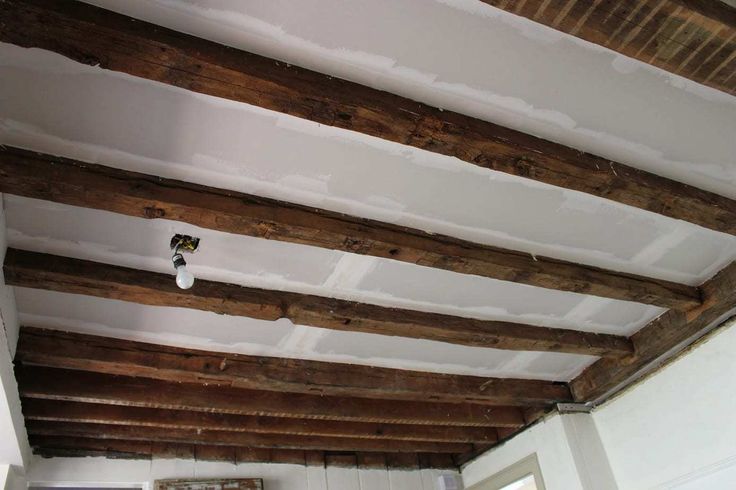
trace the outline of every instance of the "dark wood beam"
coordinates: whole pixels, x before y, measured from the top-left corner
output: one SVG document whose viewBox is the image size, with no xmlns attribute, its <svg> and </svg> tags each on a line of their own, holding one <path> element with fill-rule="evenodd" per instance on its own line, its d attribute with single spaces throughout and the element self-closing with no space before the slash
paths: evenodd
<svg viewBox="0 0 736 490">
<path fill-rule="evenodd" d="M 279 417 L 251 416 L 150 408 L 36 399 L 22 399 L 23 413 L 25 420 L 117 425 L 166 429 L 203 429 L 215 431 L 223 431 L 312 436 L 359 438 L 410 441 L 424 441 L 482 443 L 495 442 L 498 437 L 496 427 L 464 427 L 353 422 L 340 422 Z"/>
<path fill-rule="evenodd" d="M 450 403 L 402 401 L 280 393 L 192 383 L 179 383 L 143 378 L 130 377 L 42 367 L 24 366 L 15 368 L 21 396 L 29 398 L 140 407 L 231 414 L 356 422 L 485 427 L 520 426 L 524 424 L 523 412 L 516 407 Z"/>
<path fill-rule="evenodd" d="M 29 435 L 29 441 L 35 453 L 45 457 L 77 457 L 100 456 L 116 459 L 178 458 L 205 461 L 223 461 L 233 463 L 276 463 L 327 466 L 334 466 L 333 454 L 329 452 L 202 445 L 118 440 L 106 439 Z M 412 462 L 396 453 L 352 453 L 352 467 L 364 461 L 369 463 L 361 468 L 413 468 L 417 465 L 421 468 L 456 469 L 451 454 L 418 453 Z M 340 460 L 340 466 L 344 466 L 347 460 L 344 458 Z"/>
<path fill-rule="evenodd" d="M 465 115 L 438 109 L 409 99 L 183 34 L 79 2 L 52 0 L 6 0 L 0 14 L 0 41 L 53 51 L 82 63 L 141 77 L 193 91 L 244 103 L 457 158 L 474 165 L 582 192 L 728 233 L 736 233 L 736 201 L 634 168 Z"/>
<path fill-rule="evenodd" d="M 253 447 L 284 449 L 381 452 L 399 452 L 458 453 L 472 450 L 473 445 L 466 443 L 423 441 L 410 441 L 375 439 L 361 439 L 340 437 L 270 434 L 223 431 L 204 429 L 180 429 L 116 425 L 75 423 L 66 423 L 26 420 L 26 429 L 29 434 L 37 435 L 132 440 L 155 442 Z"/>
<path fill-rule="evenodd" d="M 6 147 L 0 147 L 0 192 L 145 218 L 165 218 L 219 231 L 308 245 L 383 258 L 534 286 L 656 305 L 668 308 L 689 309 L 700 305 L 697 288 L 670 282 L 617 272 L 479 244 L 408 228 L 230 191 L 177 181 Z"/>
<path fill-rule="evenodd" d="M 26 364 L 128 376 L 136 376 L 176 382 L 184 382 L 279 392 L 401 400 L 452 402 L 456 403 L 521 404 L 544 405 L 561 398 L 569 398 L 569 392 L 564 384 L 555 382 L 434 373 L 346 364 L 212 352 L 116 339 L 105 337 L 22 327 L 15 360 Z"/>
<path fill-rule="evenodd" d="M 8 249 L 4 266 L 5 284 L 114 299 L 150 305 L 183 307 L 236 316 L 242 316 L 271 321 L 286 317 L 295 324 L 339 330 L 430 340 L 477 347 L 517 350 L 563 352 L 593 355 L 620 356 L 633 352 L 630 343 L 625 337 L 496 321 L 474 319 L 386 307 L 324 297 L 274 290 L 265 290 L 198 279 L 190 290 L 181 290 L 170 275 L 39 253 Z M 503 387 L 504 383 L 534 392 L 536 396 L 548 396 L 549 383 L 499 381 L 498 386 Z M 489 384 L 486 396 L 494 393 Z M 558 395 L 560 388 L 552 388 Z"/>
<path fill-rule="evenodd" d="M 576 401 L 593 401 L 629 384 L 645 369 L 653 363 L 664 361 L 666 357 L 672 357 L 730 316 L 736 313 L 736 262 L 733 262 L 701 287 L 704 294 L 704 304 L 702 308 L 686 313 L 671 310 L 651 322 L 631 337 L 635 347 L 635 353 L 615 361 L 598 360 L 570 383 Z"/>
<path fill-rule="evenodd" d="M 736 94 L 736 48 L 736 10 L 722 1 L 714 0 L 659 0 L 655 1 L 629 0 L 562 0 L 550 2 L 542 0 L 515 1 L 503 0 L 481 0 L 486 3 L 596 44 L 730 94 Z"/>
</svg>

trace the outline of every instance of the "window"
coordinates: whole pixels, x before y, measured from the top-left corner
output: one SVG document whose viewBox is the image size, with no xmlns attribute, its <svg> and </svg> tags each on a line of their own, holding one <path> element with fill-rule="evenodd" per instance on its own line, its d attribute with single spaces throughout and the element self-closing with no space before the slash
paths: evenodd
<svg viewBox="0 0 736 490">
<path fill-rule="evenodd" d="M 543 481 L 536 454 L 533 454 L 470 488 L 469 490 L 545 490 Z"/>
</svg>

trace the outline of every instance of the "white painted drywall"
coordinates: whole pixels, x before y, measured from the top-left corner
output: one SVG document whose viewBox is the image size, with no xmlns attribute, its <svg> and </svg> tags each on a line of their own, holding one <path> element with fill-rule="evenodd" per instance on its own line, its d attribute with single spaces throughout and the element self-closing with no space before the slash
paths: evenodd
<svg viewBox="0 0 736 490">
<path fill-rule="evenodd" d="M 593 418 L 590 414 L 580 413 L 576 414 L 565 414 L 560 417 L 576 468 L 583 488 L 593 490 L 617 490 L 615 479 L 607 457 L 606 452 Z"/>
<path fill-rule="evenodd" d="M 0 464 L 0 489 L 5 490 L 26 490 L 27 484 L 23 472 L 12 466 L 7 464 Z"/>
<path fill-rule="evenodd" d="M 87 0 L 92 3 L 165 26 L 324 72 L 509 126 L 666 175 L 736 197 L 733 130 L 736 98 L 520 17 L 473 0 L 302 0 L 296 5 L 288 0 L 255 1 L 223 0 Z"/>
<path fill-rule="evenodd" d="M 704 343 L 632 389 L 598 408 L 590 415 L 556 415 L 544 421 L 477 459 L 462 470 L 467 486 L 482 480 L 536 451 L 548 490 L 582 489 L 587 490 L 617 489 L 624 490 L 669 489 L 728 490 L 736 488 L 736 359 L 736 320 L 732 320 L 730 324 Z"/>
<path fill-rule="evenodd" d="M 466 487 L 474 485 L 507 468 L 525 458 L 536 453 L 545 484 L 547 490 L 588 490 L 582 483 L 561 415 L 556 415 L 544 419 L 534 426 L 500 446 L 484 454 L 463 468 L 462 473 L 463 480 Z"/>
<path fill-rule="evenodd" d="M 619 486 L 623 490 L 635 489 L 674 488 L 690 482 L 685 488 L 724 489 L 736 488 L 736 357 L 736 320 L 701 346 L 633 389 L 594 412 L 594 418 Z M 727 480 L 728 485 L 708 486 L 702 479 L 711 476 L 715 479 Z"/>
<path fill-rule="evenodd" d="M 491 171 L 452 158 L 263 110 L 80 64 L 51 53 L 4 44 L 0 46 L 0 142 L 166 176 L 303 203 L 537 254 L 692 284 L 702 282 L 736 257 L 736 238 L 607 201 Z M 611 57 L 595 51 L 573 49 L 575 42 L 547 38 L 541 25 L 538 38 L 525 36 L 505 17 L 468 16 L 458 9 L 423 1 L 406 1 L 407 12 L 384 0 L 370 3 L 369 16 L 356 18 L 349 2 L 333 2 L 320 8 L 302 3 L 279 10 L 275 2 L 232 2 L 223 19 L 242 19 L 237 9 L 246 8 L 269 18 L 288 12 L 307 26 L 314 12 L 330 8 L 323 21 L 337 25 L 353 25 L 351 33 L 322 28 L 311 34 L 333 36 L 332 43 L 361 44 L 363 53 L 372 53 L 382 47 L 384 38 L 405 36 L 400 24 L 383 26 L 380 38 L 356 36 L 355 30 L 378 18 L 401 14 L 407 26 L 425 25 L 426 30 L 455 26 L 455 41 L 477 51 L 467 57 L 446 53 L 445 63 L 455 65 L 452 77 L 485 84 L 489 98 L 499 101 L 518 100 L 523 109 L 514 116 L 521 124 L 543 120 L 552 113 L 583 112 L 595 127 L 596 136 L 574 124 L 558 126 L 581 148 L 605 140 L 600 125 L 615 142 L 628 134 L 642 161 L 653 155 L 660 162 L 655 170 L 665 173 L 680 165 L 678 177 L 695 185 L 704 172 L 713 175 L 707 179 L 732 193 L 736 179 L 736 142 L 728 136 L 736 131 L 736 98 L 717 93 L 714 101 L 651 76 L 646 65 L 624 75 L 611 66 Z M 168 9 L 169 2 L 110 2 L 119 8 L 138 10 L 154 19 L 170 23 L 184 16 L 187 28 L 199 27 L 205 37 L 229 31 L 217 8 L 198 9 L 183 1 Z M 424 46 L 412 45 L 407 48 L 403 85 L 421 93 L 434 79 L 419 83 L 411 77 L 429 53 L 433 61 L 441 58 Z M 518 50 L 535 59 L 544 53 L 538 64 L 523 63 L 523 55 L 503 56 L 487 47 L 519 41 Z M 306 65 L 317 53 L 296 48 L 315 42 L 293 43 L 292 62 Z M 523 74 L 528 84 L 523 94 L 510 95 L 524 83 L 501 87 L 507 76 Z M 261 38 L 253 23 L 243 22 L 236 30 L 254 43 Z M 589 67 L 572 82 L 560 67 L 562 63 Z M 331 62 L 329 74 L 366 63 L 362 56 L 352 64 Z M 565 78 L 555 90 L 540 90 L 539 83 L 554 84 L 553 75 Z M 527 101 L 541 96 L 554 103 L 554 110 L 541 102 L 530 108 Z M 656 149 L 642 147 L 656 132 L 661 134 Z M 484 106 L 475 99 L 466 109 Z M 557 90 L 576 92 L 557 98 Z M 511 39 L 495 39 L 505 32 Z M 448 103 L 454 98 L 441 91 Z M 472 34 L 478 44 L 466 41 Z M 252 47 L 241 39 L 238 46 Z M 617 79 L 625 89 L 612 85 Z"/>
<path fill-rule="evenodd" d="M 459 160 L 241 104 L 81 64 L 42 50 L 0 44 L 0 143 L 315 206 L 542 255 L 696 285 L 736 258 L 736 238 L 611 202 L 479 168 Z M 521 129 L 729 194 L 736 180 L 735 98 L 693 84 L 475 1 L 377 0 L 306 0 L 302 2 L 213 0 L 185 1 L 95 0 L 98 4 L 202 36 Z M 167 246 L 172 233 L 186 231 L 203 237 L 202 250 L 189 264 L 198 277 L 463 316 L 629 335 L 664 311 L 659 308 L 537 288 L 384 260 L 215 232 L 165 220 L 150 221 L 19 198 L 7 198 L 11 246 L 161 271 L 171 271 Z M 570 380 L 592 361 L 593 357 L 476 349 L 296 326 L 286 322 L 258 322 L 220 317 L 211 330 L 193 336 L 197 314 L 171 309 L 164 320 L 161 310 L 64 295 L 18 290 L 21 318 L 31 324 L 219 350 L 470 374 Z"/>
<path fill-rule="evenodd" d="M 34 456 L 27 479 L 30 485 L 54 484 L 115 485 L 126 485 L 137 484 L 144 485 L 144 490 L 150 490 L 154 480 L 168 478 L 263 478 L 265 490 L 434 490 L 438 475 L 453 471 L 427 470 L 360 470 L 353 468 L 324 467 L 283 464 L 235 464 L 170 459 L 138 460 L 113 460 L 101 458 L 59 458 L 45 459 Z"/>
</svg>

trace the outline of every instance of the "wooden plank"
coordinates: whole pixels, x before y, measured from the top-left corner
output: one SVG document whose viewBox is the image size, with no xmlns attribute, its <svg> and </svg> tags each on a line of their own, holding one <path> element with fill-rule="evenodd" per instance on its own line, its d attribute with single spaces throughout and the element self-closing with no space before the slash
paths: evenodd
<svg viewBox="0 0 736 490">
<path fill-rule="evenodd" d="M 471 117 L 425 105 L 402 97 L 190 36 L 78 2 L 47 0 L 6 0 L 0 15 L 0 41 L 53 51 L 82 63 L 141 77 L 193 91 L 244 103 L 453 157 L 478 166 L 586 193 L 728 233 L 736 233 L 736 202 L 656 175 Z"/>
<path fill-rule="evenodd" d="M 256 478 L 250 478 L 248 479 L 198 479 L 194 480 L 188 479 L 173 479 L 155 480 L 154 485 L 154 490 L 263 490 L 263 480 Z"/>
<path fill-rule="evenodd" d="M 704 304 L 702 308 L 692 311 L 687 314 L 671 310 L 651 322 L 631 337 L 636 348 L 635 353 L 614 362 L 603 360 L 596 361 L 571 382 L 571 388 L 576 401 L 593 401 L 620 387 L 654 362 L 660 361 L 663 356 L 673 356 L 713 328 L 736 311 L 736 262 L 733 262 L 701 287 L 704 294 Z"/>
<path fill-rule="evenodd" d="M 264 417 L 150 408 L 36 399 L 22 399 L 23 414 L 26 421 L 31 420 L 95 424 L 122 425 L 168 429 L 195 429 L 272 434 L 311 435 L 330 437 L 339 437 L 415 441 L 460 442 L 493 442 L 497 440 L 497 429 L 492 427 L 465 427 L 352 422 L 340 422 L 279 417 Z"/>
<path fill-rule="evenodd" d="M 7 249 L 4 267 L 6 284 L 114 299 L 150 305 L 182 307 L 272 321 L 287 317 L 295 324 L 345 331 L 352 331 L 437 341 L 469 346 L 516 350 L 563 352 L 592 355 L 620 356 L 633 352 L 630 342 L 624 337 L 490 320 L 482 320 L 387 307 L 305 294 L 245 287 L 237 285 L 197 279 L 192 289 L 184 290 L 177 287 L 172 275 L 110 265 L 96 262 L 12 249 Z M 537 392 L 544 397 L 545 387 L 536 383 Z M 523 387 L 527 383 L 522 382 L 515 386 Z"/>
<path fill-rule="evenodd" d="M 301 244 L 390 259 L 425 266 L 546 288 L 651 304 L 668 308 L 689 309 L 700 305 L 700 299 L 696 288 L 670 282 L 642 277 L 479 244 L 408 228 L 230 191 L 156 177 L 7 147 L 0 149 L 0 192 L 147 218 L 165 218 L 219 231 Z"/>
<path fill-rule="evenodd" d="M 270 463 L 303 464 L 314 451 L 307 451 L 219 446 L 194 445 L 106 439 L 29 435 L 29 441 L 36 454 L 46 457 L 76 457 L 101 456 L 116 459 L 134 459 L 169 458 L 195 459 L 202 461 L 223 461 L 233 463 Z M 451 455 L 419 453 L 423 467 L 442 469 L 456 469 Z M 364 453 L 356 453 L 360 456 Z"/>
<path fill-rule="evenodd" d="M 26 364 L 131 376 L 138 376 L 171 381 L 218 385 L 257 390 L 384 399 L 501 404 L 547 404 L 559 398 L 569 398 L 569 392 L 563 383 L 541 381 L 445 374 L 345 364 L 211 352 L 56 331 L 24 327 L 20 336 L 15 360 Z"/>
<path fill-rule="evenodd" d="M 177 410 L 246 415 L 363 422 L 430 425 L 494 427 L 524 425 L 523 413 L 516 407 L 432 402 L 392 401 L 386 400 L 279 393 L 185 383 L 166 382 L 157 380 L 41 367 L 21 366 L 16 371 L 21 397 Z"/>
<path fill-rule="evenodd" d="M 76 457 L 99 456 L 111 459 L 152 459 L 152 457 L 173 457 L 156 453 L 153 446 L 150 442 L 134 441 L 118 441 L 91 439 L 57 437 L 41 436 L 29 436 L 29 442 L 35 454 L 45 457 Z M 194 451 L 190 448 L 189 454 L 182 455 L 184 459 L 194 459 Z"/>
<path fill-rule="evenodd" d="M 569 0 L 564 13 L 558 8 L 548 8 L 537 16 L 530 15 L 546 0 L 527 0 L 528 9 L 522 11 L 514 10 L 516 3 L 503 0 L 481 0 L 488 4 L 528 18 L 547 26 L 608 48 L 620 53 L 730 94 L 736 94 L 736 78 L 731 76 L 734 71 L 723 68 L 723 62 L 736 52 L 736 9 L 721 1 L 711 0 L 654 0 L 646 2 L 639 0 Z M 703 49 L 704 45 L 714 41 L 714 46 L 719 46 L 718 53 Z"/>
<path fill-rule="evenodd" d="M 101 424 L 63 423 L 46 421 L 28 420 L 25 425 L 29 434 L 71 437 L 84 437 L 91 438 L 133 440 L 173 443 L 272 448 L 281 449 L 382 452 L 389 451 L 403 453 L 425 452 L 430 453 L 459 453 L 471 450 L 473 446 L 467 443 L 424 441 L 408 441 L 377 439 L 359 439 L 343 437 L 332 437 L 235 432 L 204 429 L 179 429 Z"/>
</svg>

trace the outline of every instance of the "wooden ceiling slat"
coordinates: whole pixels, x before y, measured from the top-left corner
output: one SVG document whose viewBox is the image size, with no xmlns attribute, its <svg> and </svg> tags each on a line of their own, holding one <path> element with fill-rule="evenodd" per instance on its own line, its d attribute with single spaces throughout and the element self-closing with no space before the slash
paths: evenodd
<svg viewBox="0 0 736 490">
<path fill-rule="evenodd" d="M 156 26 L 79 2 L 46 0 L 6 0 L 0 14 L 0 41 L 50 50 L 80 62 L 153 80 L 201 93 L 246 103 L 324 124 L 360 132 L 375 137 L 458 158 L 472 164 L 608 199 L 727 233 L 736 234 L 736 204 L 733 200 L 640 170 L 468 116 L 432 107 L 389 93 L 297 67 Z M 732 93 L 733 87 L 719 85 L 731 76 L 717 68 L 699 80 Z M 507 8 L 516 7 L 521 14 L 531 17 L 539 10 L 541 0 L 509 3 Z M 734 9 L 705 7 L 698 11 L 706 16 L 710 10 L 726 18 L 727 31 L 731 32 Z M 622 19 L 589 29 L 580 29 L 577 34 L 583 38 L 588 30 L 610 35 Z M 546 8 L 541 22 L 554 22 L 558 15 L 557 9 Z M 658 58 L 652 62 L 665 69 L 672 69 L 667 58 Z M 640 55 L 646 57 L 659 48 L 653 44 Z M 604 1 L 596 8 L 604 12 L 611 7 Z M 585 20 L 586 26 L 594 22 L 594 14 Z M 733 53 L 734 45 L 725 48 Z M 493 5 L 498 0 L 485 0 Z"/>
<path fill-rule="evenodd" d="M 317 436 L 269 434 L 210 430 L 206 429 L 181 429 L 99 424 L 71 423 L 31 420 L 26 422 L 26 429 L 29 434 L 35 435 L 133 440 L 154 442 L 273 448 L 282 449 L 384 452 L 388 451 L 395 452 L 460 453 L 472 450 L 472 444 L 451 442 L 389 440 L 383 439 L 358 439 L 343 437 L 331 437 Z"/>
<path fill-rule="evenodd" d="M 337 363 L 213 352 L 123 340 L 104 337 L 22 327 L 15 360 L 30 365 L 82 370 L 107 374 L 144 377 L 169 381 L 194 383 L 279 392 L 401 400 L 452 402 L 456 403 L 521 404 L 542 405 L 569 397 L 569 392 L 563 384 L 545 381 L 447 374 Z"/>
<path fill-rule="evenodd" d="M 34 453 L 47 457 L 60 456 L 103 456 L 116 459 L 182 458 L 204 461 L 222 461 L 234 463 L 277 463 L 328 466 L 332 465 L 329 452 L 219 446 L 200 445 L 104 439 L 29 435 L 29 441 L 34 449 Z M 384 469 L 389 468 L 404 469 L 401 459 L 392 457 L 393 453 L 357 453 L 353 456 L 356 461 L 368 461 L 364 468 L 377 468 L 378 459 L 382 457 L 383 463 L 380 467 Z M 455 469 L 456 465 L 451 454 L 419 453 L 416 457 L 421 468 Z"/>
<path fill-rule="evenodd" d="M 224 314 L 273 321 L 286 317 L 295 324 L 345 331 L 352 331 L 437 341 L 470 346 L 513 350 L 562 352 L 592 355 L 619 356 L 631 353 L 633 348 L 625 337 L 497 321 L 475 319 L 387 307 L 291 292 L 251 288 L 198 279 L 190 290 L 183 290 L 177 287 L 171 275 L 39 253 L 8 249 L 4 266 L 5 284 L 114 299 L 150 305 L 190 308 Z M 545 398 L 551 391 L 559 393 L 559 388 L 550 388 L 550 383 L 519 382 L 510 387 L 501 381 L 487 388 L 484 394 L 476 390 L 479 398 L 493 396 L 496 388 L 519 388 Z M 521 397 L 526 396 L 521 392 L 516 392 Z"/>
<path fill-rule="evenodd" d="M 701 65 L 692 67 L 694 76 L 700 76 L 701 73 L 711 73 L 732 55 L 736 50 L 730 52 L 728 48 L 732 43 L 736 43 L 736 30 L 726 39 L 718 39 L 717 47 L 704 59 Z"/>
<path fill-rule="evenodd" d="M 433 402 L 419 402 L 311 395 L 248 390 L 222 386 L 212 386 L 190 383 L 179 383 L 148 379 L 33 366 L 16 367 L 20 396 L 30 398 L 178 410 L 247 415 L 345 421 L 429 425 L 495 427 L 509 426 L 516 427 L 524 424 L 523 412 L 517 407 Z"/>
<path fill-rule="evenodd" d="M 575 5 L 565 2 L 555 2 L 536 15 L 547 0 L 525 0 L 523 9 L 516 8 L 521 2 L 508 3 L 502 0 L 480 0 L 485 3 L 608 48 L 652 65 L 730 94 L 736 94 L 736 81 L 727 73 L 722 72 L 719 68 L 708 64 L 710 52 L 703 47 L 714 40 L 723 46 L 726 57 L 736 52 L 736 9 L 719 0 L 654 0 L 649 2 L 638 0 L 573 0 Z M 565 20 L 559 19 L 564 10 Z"/>
<path fill-rule="evenodd" d="M 199 429 L 270 434 L 301 435 L 415 441 L 482 443 L 495 442 L 498 437 L 496 427 L 466 427 L 327 421 L 278 417 L 248 416 L 228 414 L 136 407 L 37 399 L 22 399 L 23 417 L 28 420 L 117 425 L 180 429 Z"/>
<path fill-rule="evenodd" d="M 534 286 L 687 310 L 700 305 L 699 292 L 694 287 L 503 249 L 394 225 L 225 190 L 137 173 L 2 146 L 0 150 L 0 192 L 151 219 L 160 218 L 184 222 L 218 231 L 289 242 L 366 255 Z"/>
<path fill-rule="evenodd" d="M 706 333 L 727 315 L 736 313 L 736 262 L 733 262 L 701 287 L 704 295 L 704 304 L 702 308 L 686 313 L 670 310 L 651 322 L 631 337 L 635 347 L 635 353 L 615 361 L 599 360 L 587 368 L 569 384 L 577 401 L 593 401 L 626 383 L 648 366 L 656 362 L 665 354 L 674 355 Z"/>
</svg>

